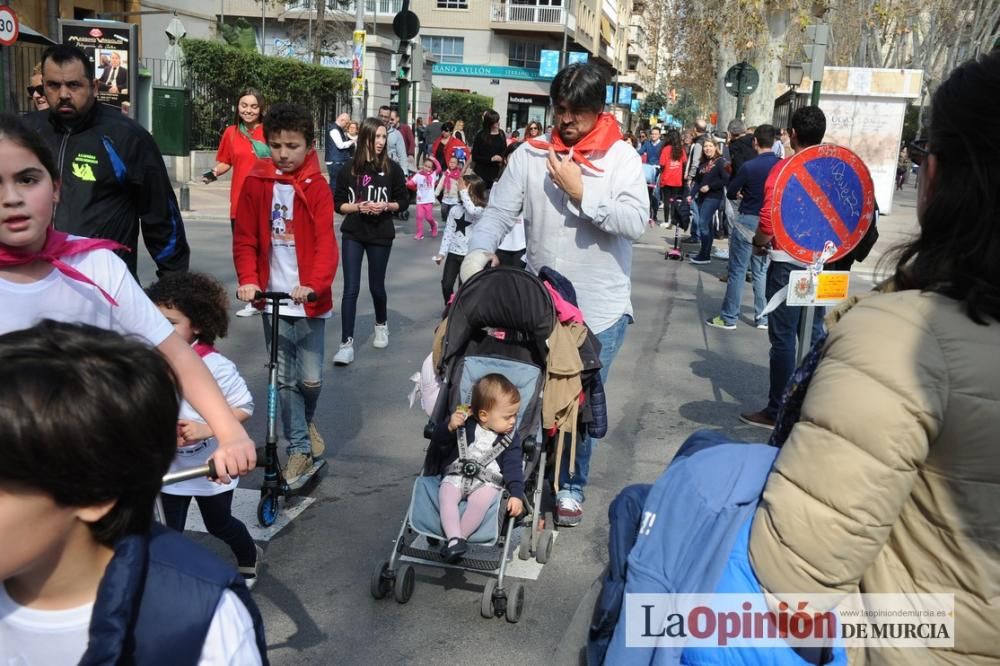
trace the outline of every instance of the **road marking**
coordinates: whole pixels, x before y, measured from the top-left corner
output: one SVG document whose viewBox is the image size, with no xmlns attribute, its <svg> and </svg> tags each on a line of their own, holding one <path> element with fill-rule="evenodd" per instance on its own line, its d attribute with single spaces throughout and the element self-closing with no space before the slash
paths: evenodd
<svg viewBox="0 0 1000 666">
<path fill-rule="evenodd" d="M 281 509 L 275 523 L 269 527 L 260 526 L 257 519 L 257 507 L 260 497 L 260 491 L 247 489 L 237 488 L 234 492 L 232 515 L 244 523 L 255 541 L 268 542 L 282 529 L 288 525 L 316 500 L 307 496 L 295 496 L 281 501 Z M 185 530 L 207 533 L 202 517 L 196 502 L 191 502 L 188 513 Z"/>
</svg>

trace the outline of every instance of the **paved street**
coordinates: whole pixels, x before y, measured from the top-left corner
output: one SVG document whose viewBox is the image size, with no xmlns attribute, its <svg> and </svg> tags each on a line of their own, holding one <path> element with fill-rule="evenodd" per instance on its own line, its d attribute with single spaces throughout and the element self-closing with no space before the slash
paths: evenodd
<svg viewBox="0 0 1000 666">
<path fill-rule="evenodd" d="M 264 615 L 272 664 L 538 664 L 550 661 L 582 597 L 607 560 L 607 503 L 628 483 L 654 481 L 685 437 L 698 428 L 719 429 L 741 440 L 761 440 L 766 432 L 739 424 L 738 411 L 762 407 L 767 388 L 767 334 L 744 322 L 735 332 L 706 328 L 700 322 L 718 312 L 725 285 L 716 278 L 726 269 L 722 260 L 703 267 L 663 260 L 665 230 L 650 229 L 634 251 L 633 297 L 637 318 L 612 369 L 608 392 L 611 430 L 595 453 L 583 525 L 560 533 L 552 557 L 536 581 L 527 582 L 527 608 L 518 625 L 479 618 L 480 594 L 485 577 L 421 567 L 412 600 L 405 607 L 391 600 L 374 601 L 367 592 L 373 563 L 389 554 L 423 456 L 423 413 L 407 407 L 408 381 L 430 349 L 432 332 L 440 314 L 440 269 L 431 261 L 437 240 L 413 241 L 411 222 L 401 226 L 388 271 L 390 346 L 385 351 L 371 348 L 373 313 L 366 285 L 362 286 L 356 337 L 357 362 L 345 369 L 327 365 L 317 423 L 327 442 L 328 474 L 310 495 L 316 500 L 267 542 L 263 577 L 253 592 Z M 235 293 L 223 188 L 192 186 L 192 207 L 200 210 L 187 214 L 187 229 L 193 253 L 192 269 L 214 273 Z M 229 337 L 218 345 L 240 367 L 257 399 L 257 412 L 249 424 L 252 437 L 264 441 L 265 360 L 261 318 L 233 319 Z M 340 320 L 336 314 L 327 322 L 326 357 L 331 358 L 340 337 Z M 226 547 L 201 533 L 195 538 L 228 559 Z M 907 193 L 897 204 L 896 226 L 905 227 Z M 151 279 L 149 259 L 141 249 L 144 284 Z M 259 487 L 259 471 L 242 482 L 244 490 Z M 339 275 L 334 287 L 336 310 L 342 289 Z M 854 291 L 868 288 L 863 280 L 855 279 Z"/>
</svg>

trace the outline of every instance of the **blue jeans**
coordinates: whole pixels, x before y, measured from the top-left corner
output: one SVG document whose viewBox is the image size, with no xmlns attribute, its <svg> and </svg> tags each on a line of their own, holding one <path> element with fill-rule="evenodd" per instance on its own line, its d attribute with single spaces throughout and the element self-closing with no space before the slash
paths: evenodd
<svg viewBox="0 0 1000 666">
<path fill-rule="evenodd" d="M 325 320 L 316 318 L 280 316 L 278 332 L 278 392 L 283 436 L 288 441 L 287 454 L 299 453 L 310 454 L 311 448 L 307 425 L 312 422 L 322 386 Z M 266 313 L 262 316 L 267 348 L 270 355 L 272 341 L 271 316 Z"/>
<path fill-rule="evenodd" d="M 699 218 L 699 225 L 698 236 L 701 242 L 700 250 L 696 258 L 700 260 L 707 260 L 711 258 L 711 251 L 714 239 L 714 232 L 712 224 L 714 215 L 720 208 L 723 202 L 721 198 L 705 198 L 698 204 Z"/>
<path fill-rule="evenodd" d="M 575 469 L 570 474 L 569 465 L 569 449 L 568 442 L 564 449 L 563 458 L 560 464 L 559 497 L 569 496 L 582 503 L 585 499 L 584 489 L 588 481 L 591 457 L 595 443 L 587 433 L 578 433 L 575 458 Z M 629 315 L 624 315 L 608 329 L 594 335 L 602 345 L 599 359 L 603 367 L 599 372 L 602 383 L 606 384 L 610 367 L 623 343 L 628 325 L 633 321 Z"/>
<path fill-rule="evenodd" d="M 770 313 L 768 334 L 771 347 L 769 355 L 770 384 L 768 402 L 764 412 L 771 418 L 776 418 L 783 392 L 796 367 L 796 356 L 797 336 L 801 318 L 804 314 L 804 307 L 789 307 L 783 303 Z M 772 262 L 767 270 L 766 289 L 767 300 L 789 283 L 789 272 L 801 269 L 793 264 L 781 262 Z M 817 307 L 814 314 L 812 340 L 822 333 L 825 308 Z"/>
<path fill-rule="evenodd" d="M 368 281 L 374 307 L 376 324 L 384 324 L 387 320 L 387 295 L 385 285 L 385 279 L 391 246 L 370 244 L 343 238 L 341 248 L 341 258 L 344 280 L 344 290 L 342 300 L 342 343 L 346 343 L 348 339 L 353 338 L 358 298 L 360 291 L 361 267 L 363 257 L 367 254 L 368 264 Z"/>
<path fill-rule="evenodd" d="M 767 316 L 760 316 L 767 303 L 765 296 L 765 285 L 768 257 L 755 255 L 753 251 L 752 238 L 758 226 L 760 216 L 740 214 L 730 235 L 729 276 L 721 310 L 721 317 L 728 324 L 736 324 L 739 318 L 746 273 L 749 267 L 753 274 L 754 314 L 755 324 L 768 323 Z"/>
<path fill-rule="evenodd" d="M 691 212 L 690 237 L 695 240 L 700 240 L 699 231 L 700 222 L 699 219 L 699 207 L 695 196 L 691 193 L 691 200 L 689 206 Z"/>
</svg>

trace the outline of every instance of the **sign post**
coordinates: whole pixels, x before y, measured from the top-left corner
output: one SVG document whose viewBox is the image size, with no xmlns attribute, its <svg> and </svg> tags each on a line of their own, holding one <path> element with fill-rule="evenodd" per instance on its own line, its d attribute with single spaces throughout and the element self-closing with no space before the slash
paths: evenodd
<svg viewBox="0 0 1000 666">
<path fill-rule="evenodd" d="M 807 307 L 800 322 L 797 362 L 809 351 L 815 306 L 835 304 L 847 297 L 849 272 L 823 272 L 823 264 L 843 257 L 861 241 L 872 223 L 875 205 L 873 183 L 867 167 L 855 153 L 841 146 L 822 144 L 799 151 L 782 165 L 775 182 L 772 209 L 775 247 L 808 266 L 807 270 L 791 271 L 788 286 L 773 297 L 765 312 L 772 310 L 784 301 L 788 306 Z"/>
<path fill-rule="evenodd" d="M 743 61 L 729 68 L 724 79 L 725 87 L 728 93 L 736 97 L 737 101 L 736 118 L 742 118 L 743 112 L 744 97 L 753 93 L 759 85 L 759 74 L 755 68 L 747 62 Z"/>
<path fill-rule="evenodd" d="M 10 8 L 6 6 L 0 6 L 0 46 L 0 83 L 3 87 L 0 91 L 0 109 L 7 110 L 7 105 L 13 102 L 14 98 L 12 92 L 13 86 L 12 57 L 9 49 L 17 40 L 19 32 L 19 23 L 16 13 Z M 8 110 L 17 112 L 16 106 Z"/>
</svg>

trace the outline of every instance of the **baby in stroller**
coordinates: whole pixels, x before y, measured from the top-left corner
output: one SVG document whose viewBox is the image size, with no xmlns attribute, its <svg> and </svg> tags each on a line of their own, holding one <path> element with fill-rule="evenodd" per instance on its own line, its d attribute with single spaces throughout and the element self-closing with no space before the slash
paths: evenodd
<svg viewBox="0 0 1000 666">
<path fill-rule="evenodd" d="M 470 406 L 460 405 L 448 420 L 438 423 L 430 442 L 446 465 L 439 489 L 439 508 L 442 528 L 447 539 L 441 550 L 442 557 L 449 563 L 458 562 L 467 550 L 467 539 L 479 527 L 499 493 L 505 488 L 509 494 L 506 511 L 515 518 L 524 512 L 524 480 L 522 468 L 522 449 L 519 436 L 513 432 L 520 406 L 520 395 L 516 386 L 502 374 L 492 373 L 479 378 L 473 388 Z M 459 504 L 464 499 L 467 503 L 465 512 L 460 517 Z"/>
</svg>

